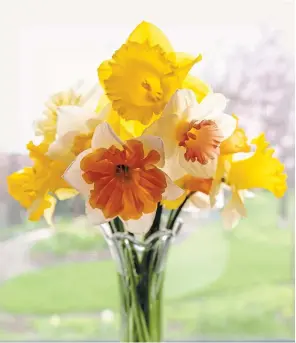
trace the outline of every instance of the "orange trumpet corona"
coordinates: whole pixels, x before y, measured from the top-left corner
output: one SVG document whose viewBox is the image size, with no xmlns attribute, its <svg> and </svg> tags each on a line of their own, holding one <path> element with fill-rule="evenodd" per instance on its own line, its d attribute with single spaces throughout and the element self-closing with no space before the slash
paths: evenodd
<svg viewBox="0 0 296 343">
<path fill-rule="evenodd" d="M 219 129 L 214 121 L 210 120 L 204 120 L 199 123 L 192 121 L 188 126 L 187 130 L 183 134 L 181 141 L 179 142 L 179 146 L 183 146 L 186 150 L 184 156 L 187 161 L 191 161 L 193 162 L 197 161 L 203 165 L 207 164 L 210 159 L 214 159 L 219 153 L 219 147 L 223 137 Z"/>
<path fill-rule="evenodd" d="M 162 200 L 162 196 L 167 186 L 165 174 L 160 169 L 155 166 L 160 160 L 160 155 L 156 150 L 151 150 L 145 154 L 142 142 L 135 140 L 128 140 L 121 150 L 113 145 L 109 149 L 100 148 L 85 156 L 81 161 L 80 166 L 83 173 L 82 176 L 86 183 L 94 185 L 90 195 L 89 203 L 92 208 L 97 208 L 101 210 L 106 218 L 111 218 L 119 216 L 124 220 L 135 219 L 139 219 L 143 213 L 150 213 L 154 211 L 158 202 Z"/>
</svg>

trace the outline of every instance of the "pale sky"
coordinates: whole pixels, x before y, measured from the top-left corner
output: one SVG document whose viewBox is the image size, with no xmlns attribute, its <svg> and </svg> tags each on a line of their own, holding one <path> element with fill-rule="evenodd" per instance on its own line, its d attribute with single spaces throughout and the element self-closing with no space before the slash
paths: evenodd
<svg viewBox="0 0 296 343">
<path fill-rule="evenodd" d="M 225 52 L 219 48 L 219 42 L 224 41 L 231 47 L 238 42 L 250 47 L 258 37 L 258 25 L 265 25 L 283 32 L 284 43 L 287 49 L 293 49 L 294 33 L 294 12 L 292 0 L 194 0 L 190 1 L 158 0 L 141 1 L 123 0 L 112 1 L 84 0 L 0 0 L 0 37 L 1 49 L 0 60 L 1 118 L 4 124 L 0 125 L 0 151 L 25 151 L 25 145 L 33 136 L 32 122 L 39 118 L 44 108 L 43 104 L 51 94 L 69 87 L 80 79 L 84 79 L 91 85 L 97 82 L 96 68 L 105 59 L 110 58 L 112 54 L 125 40 L 134 27 L 143 20 L 149 21 L 160 27 L 166 34 L 176 50 L 196 54 L 203 53 L 203 63 L 207 63 L 207 59 L 219 64 Z M 198 76 L 198 65 L 193 72 Z"/>
</svg>

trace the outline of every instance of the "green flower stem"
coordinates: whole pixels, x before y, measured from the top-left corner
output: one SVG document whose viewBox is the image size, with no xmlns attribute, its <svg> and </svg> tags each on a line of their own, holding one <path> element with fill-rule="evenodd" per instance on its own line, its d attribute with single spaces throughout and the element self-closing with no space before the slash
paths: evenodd
<svg viewBox="0 0 296 343">
<path fill-rule="evenodd" d="M 159 203 L 158 203 L 154 220 L 149 231 L 146 233 L 145 238 L 146 239 L 151 235 L 159 230 L 160 225 L 161 221 L 161 217 L 163 209 L 163 206 Z"/>
<path fill-rule="evenodd" d="M 122 275 L 118 274 L 119 284 L 119 288 L 122 306 L 121 311 L 121 318 L 124 318 L 125 326 L 124 324 L 124 328 L 127 324 L 129 329 L 130 327 L 131 316 L 130 313 L 130 305 L 128 302 L 128 297 L 126 296 L 127 290 L 127 288 L 122 278 Z M 130 329 L 128 330 L 124 330 L 124 336 L 123 338 L 124 342 L 130 342 L 131 340 Z"/>
<path fill-rule="evenodd" d="M 166 226 L 166 228 L 169 228 L 170 226 L 170 224 L 173 218 L 173 216 L 175 212 L 175 210 L 171 210 L 169 216 Z"/>
<path fill-rule="evenodd" d="M 173 229 L 176 221 L 178 217 L 182 210 L 182 209 L 188 200 L 195 192 L 190 192 L 192 193 L 189 193 L 181 204 L 175 212 L 171 221 L 170 221 L 168 229 L 171 230 Z"/>
<path fill-rule="evenodd" d="M 113 243 L 109 245 L 111 250 L 117 258 L 117 263 L 119 263 L 120 277 L 120 291 L 122 306 L 122 325 L 123 331 L 121 337 L 123 341 L 130 342 L 160 342 L 162 338 L 162 295 L 164 280 L 166 255 L 171 241 L 172 235 L 167 236 L 166 231 L 163 231 L 163 237 L 160 230 L 161 218 L 163 209 L 161 204 L 158 204 L 152 227 L 144 237 L 145 242 L 149 236 L 151 238 L 145 243 L 135 243 L 135 239 L 133 234 L 125 232 L 124 224 L 119 217 L 115 218 L 111 223 L 110 227 L 114 235 Z M 189 194 L 177 210 L 171 211 L 166 227 L 168 230 L 172 230 L 181 211 L 186 202 L 192 194 Z M 154 238 L 150 236 L 158 232 Z"/>
<path fill-rule="evenodd" d="M 150 341 L 148 329 L 145 320 L 143 313 L 139 305 L 139 301 L 138 297 L 136 293 L 136 282 L 134 277 L 133 262 L 133 257 L 130 250 L 128 246 L 127 245 L 126 249 L 128 260 L 128 267 L 130 283 L 131 283 L 130 288 L 132 305 L 134 313 L 134 317 L 136 328 L 137 326 L 138 337 L 141 342 L 148 342 Z"/>
<path fill-rule="evenodd" d="M 125 230 L 124 231 L 124 226 L 120 218 L 118 217 L 117 217 L 113 219 L 114 226 L 116 227 L 118 233 L 119 232 L 124 232 Z"/>
<path fill-rule="evenodd" d="M 160 285 L 161 289 L 159 290 L 157 289 L 158 285 L 158 280 L 155 280 L 161 277 L 161 275 L 155 274 L 151 274 L 151 276 L 149 284 L 149 305 L 150 303 L 149 311 L 150 317 L 149 326 L 149 330 L 152 342 L 160 342 L 161 338 L 162 331 L 161 314 L 162 301 L 161 297 L 162 289 L 162 284 Z M 153 298 L 152 293 L 153 293 L 156 292 L 160 295 L 158 299 L 150 299 Z M 153 285 L 155 287 L 156 285 L 156 289 L 152 289 Z"/>
</svg>

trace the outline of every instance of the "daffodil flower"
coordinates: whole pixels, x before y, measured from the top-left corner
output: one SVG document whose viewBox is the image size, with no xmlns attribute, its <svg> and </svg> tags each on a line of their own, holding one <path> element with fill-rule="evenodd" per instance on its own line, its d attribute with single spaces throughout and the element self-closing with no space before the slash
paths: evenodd
<svg viewBox="0 0 296 343">
<path fill-rule="evenodd" d="M 111 220 L 115 217 L 119 216 L 125 221 L 140 219 L 145 214 L 153 213 L 158 203 L 165 199 L 170 200 L 176 199 L 183 193 L 182 189 L 175 185 L 172 181 L 161 169 L 165 163 L 163 145 L 160 138 L 147 135 L 124 141 L 119 138 L 107 122 L 97 126 L 92 139 L 91 148 L 81 153 L 64 174 L 64 179 L 81 193 L 86 199 L 86 211 L 91 221 L 96 224 Z"/>
<path fill-rule="evenodd" d="M 220 144 L 232 134 L 236 125 L 235 119 L 223 112 L 226 106 L 226 100 L 224 96 L 220 94 L 208 94 L 199 104 L 196 100 L 195 95 L 191 90 L 184 89 L 176 91 L 165 108 L 160 118 L 144 131 L 145 133 L 161 137 L 164 142 L 165 150 L 167 161 L 166 166 L 166 170 L 174 181 L 187 174 L 201 178 L 210 178 L 214 176 L 216 169 Z"/>
<path fill-rule="evenodd" d="M 91 146 L 91 141 L 96 127 L 103 122 L 107 122 L 121 139 L 131 138 L 132 136 L 121 123 L 120 117 L 113 111 L 110 103 L 103 107 L 99 113 L 96 112 L 84 107 L 74 106 L 62 106 L 57 109 L 56 140 L 49 146 L 48 155 L 52 157 L 53 159 L 66 161 L 70 164 L 81 152 L 90 148 Z"/>
<path fill-rule="evenodd" d="M 145 125 L 150 123 L 157 118 L 162 111 L 172 95 L 176 90 L 185 86 L 194 90 L 198 100 L 202 100 L 203 97 L 210 92 L 210 88 L 198 79 L 193 77 L 187 77 L 189 72 L 193 65 L 201 60 L 201 54 L 196 57 L 185 54 L 175 52 L 167 38 L 160 29 L 152 24 L 145 22 L 141 22 L 130 35 L 127 40 L 114 54 L 111 60 L 106 61 L 101 64 L 98 69 L 99 80 L 112 104 L 114 110 L 118 112 L 120 116 L 127 120 L 136 120 Z"/>
<path fill-rule="evenodd" d="M 239 127 L 238 122 L 238 118 L 237 116 L 233 114 L 232 116 L 236 121 L 236 127 L 234 131 L 230 137 L 222 142 L 220 146 L 220 155 L 228 155 L 236 153 L 246 153 L 250 152 L 251 148 L 249 144 L 248 143 L 248 139 L 243 129 Z"/>
<path fill-rule="evenodd" d="M 91 128 L 93 121 L 97 124 L 101 123 L 106 116 L 105 111 L 101 111 L 100 114 L 79 106 L 64 106 L 57 109 L 56 140 L 49 146 L 48 155 L 54 159 L 67 161 L 69 165 L 81 152 L 90 148 L 93 131 Z"/>
<path fill-rule="evenodd" d="M 176 209 L 184 202 L 186 198 L 189 198 L 190 202 L 196 207 L 200 209 L 210 208 L 209 194 L 212 184 L 213 178 L 205 179 L 198 178 L 190 175 L 186 175 L 181 178 L 175 181 L 176 186 L 177 185 L 185 191 L 180 197 L 173 201 L 165 200 L 163 201 L 163 205 L 168 209 Z"/>
<path fill-rule="evenodd" d="M 79 81 L 76 85 L 68 90 L 63 91 L 53 94 L 45 104 L 46 108 L 43 113 L 43 118 L 39 120 L 35 123 L 35 132 L 36 136 L 43 136 L 43 141 L 47 143 L 48 145 L 54 142 L 56 138 L 58 115 L 59 110 L 64 106 L 75 106 L 91 108 L 91 107 L 95 108 L 96 104 L 98 100 L 98 93 L 99 89 L 97 85 L 93 87 L 87 91 L 83 92 L 81 91 L 82 81 Z"/>
<path fill-rule="evenodd" d="M 256 145 L 256 152 L 247 154 L 247 158 L 235 158 L 236 154 L 221 156 L 219 161 L 220 165 L 218 166 L 216 178 L 230 187 L 232 195 L 229 202 L 222 211 L 222 216 L 225 226 L 232 229 L 239 221 L 240 217 L 246 217 L 246 211 L 243 200 L 243 191 L 255 188 L 262 188 L 271 192 L 277 197 L 282 197 L 287 189 L 287 184 L 286 182 L 287 176 L 284 172 L 284 166 L 277 158 L 273 157 L 274 149 L 269 148 L 269 144 L 265 139 L 264 133 L 251 141 L 251 143 Z M 217 186 L 212 188 L 210 196 L 213 199 L 218 190 Z"/>
<path fill-rule="evenodd" d="M 236 127 L 234 131 L 230 137 L 222 142 L 220 146 L 220 157 L 219 155 L 216 171 L 211 190 L 210 195 L 211 206 L 213 207 L 216 201 L 216 197 L 220 189 L 223 184 L 225 177 L 226 169 L 225 171 L 226 166 L 229 166 L 233 158 L 233 154 L 240 153 L 248 153 L 251 151 L 251 147 L 248 143 L 248 138 L 245 133 L 245 132 L 239 125 L 239 121 L 238 117 L 233 114 L 232 116 L 236 121 Z"/>
<path fill-rule="evenodd" d="M 64 179 L 61 177 L 68 166 L 69 165 L 61 161 L 52 160 L 49 156 L 46 155 L 48 148 L 47 144 L 43 143 L 37 146 L 30 142 L 27 146 L 30 153 L 30 157 L 33 162 L 33 167 L 28 167 L 12 174 L 7 178 L 8 184 L 8 191 L 11 196 L 21 203 L 20 204 L 28 210 L 29 220 L 38 221 L 43 215 L 48 223 L 48 224 L 52 225 L 52 219 L 51 219 L 56 203 L 56 198 L 52 195 L 55 195 L 58 199 L 63 200 L 78 194 L 75 190 L 71 189 Z"/>
<path fill-rule="evenodd" d="M 36 135 L 43 138 L 42 143 L 38 146 L 30 142 L 27 146 L 31 160 L 33 161 L 33 167 L 27 167 L 10 175 L 7 180 L 9 193 L 24 207 L 28 210 L 29 220 L 38 221 L 43 215 L 49 225 L 52 225 L 52 217 L 56 203 L 56 197 L 60 200 L 65 200 L 77 195 L 77 191 L 69 186 L 62 177 L 63 174 L 69 165 L 79 153 L 89 147 L 89 133 L 86 128 L 87 119 L 93 119 L 98 114 L 89 115 L 91 105 L 94 109 L 98 101 L 93 99 L 98 90 L 97 86 L 93 87 L 90 91 L 83 93 L 77 91 L 82 85 L 81 81 L 77 86 L 69 90 L 54 94 L 46 104 L 46 108 L 43 119 L 36 123 Z M 68 113 L 69 106 L 72 110 L 74 107 L 76 111 L 71 117 L 71 124 L 65 118 Z M 77 139 L 72 132 L 81 133 Z M 56 140 L 58 134 L 62 138 Z M 70 132 L 67 131 L 71 125 Z M 73 139 L 71 145 L 68 143 Z M 95 101 L 92 105 L 90 101 Z"/>
<path fill-rule="evenodd" d="M 236 189 L 241 190 L 255 188 L 263 188 L 273 193 L 278 198 L 283 196 L 287 188 L 286 180 L 287 176 L 284 172 L 284 166 L 277 158 L 273 157 L 274 149 L 269 148 L 269 144 L 265 139 L 265 135 L 261 134 L 256 138 L 251 141 L 251 143 L 256 145 L 256 151 L 251 157 L 237 161 L 232 161 L 228 176 L 228 182 L 235 185 Z"/>
</svg>

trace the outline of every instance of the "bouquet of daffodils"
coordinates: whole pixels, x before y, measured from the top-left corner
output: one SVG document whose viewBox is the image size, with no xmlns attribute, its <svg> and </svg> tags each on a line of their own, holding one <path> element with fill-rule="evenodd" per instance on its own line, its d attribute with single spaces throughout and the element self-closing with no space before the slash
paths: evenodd
<svg viewBox="0 0 296 343">
<path fill-rule="evenodd" d="M 220 190 L 227 187 L 232 195 L 220 213 L 226 228 L 233 228 L 246 213 L 243 196 L 246 189 L 263 188 L 273 193 L 277 197 L 282 197 L 287 188 L 283 164 L 273 156 L 274 150 L 270 148 L 263 134 L 250 140 L 240 126 L 238 116 L 226 114 L 227 99 L 221 94 L 214 93 L 210 86 L 190 74 L 191 68 L 202 59 L 201 55 L 195 56 L 176 52 L 164 34 L 156 26 L 143 21 L 130 35 L 127 40 L 113 55 L 111 59 L 101 63 L 98 68 L 98 85 L 86 93 L 82 92 L 80 85 L 53 95 L 47 103 L 43 117 L 36 125 L 36 136 L 41 137 L 41 144 L 28 143 L 27 148 L 33 165 L 16 172 L 8 177 L 8 192 L 27 209 L 30 220 L 37 221 L 43 216 L 51 226 L 56 202 L 80 195 L 85 199 L 85 212 L 91 224 L 100 226 L 118 265 L 122 306 L 123 340 L 133 342 L 161 341 L 161 299 L 165 258 L 171 239 L 180 226 L 178 220 L 183 208 L 189 204 L 200 209 L 215 207 Z M 162 216 L 164 207 L 169 213 L 168 217 Z"/>
<path fill-rule="evenodd" d="M 16 172 L 8 177 L 8 189 L 10 194 L 28 210 L 29 219 L 35 221 L 44 216 L 48 223 L 52 225 L 52 217 L 57 200 L 64 200 L 79 195 L 84 196 L 86 214 L 92 224 L 111 223 L 118 217 L 128 232 L 147 233 L 152 228 L 155 232 L 155 216 L 160 214 L 163 207 L 171 210 L 171 225 L 188 199 L 199 208 L 213 207 L 221 187 L 228 187 L 232 196 L 221 212 L 224 225 L 231 228 L 237 224 L 240 218 L 246 216 L 246 210 L 244 206 L 243 191 L 252 188 L 264 188 L 281 198 L 287 188 L 283 165 L 273 156 L 273 152 L 263 134 L 249 141 L 243 129 L 239 127 L 239 117 L 225 113 L 228 100 L 221 94 L 214 93 L 210 86 L 190 74 L 191 68 L 202 59 L 201 55 L 195 56 L 176 52 L 162 31 L 150 23 L 142 22 L 130 35 L 127 40 L 113 55 L 111 59 L 101 63 L 97 69 L 99 82 L 104 92 L 98 99 L 99 85 L 83 95 L 78 87 L 55 94 L 47 102 L 43 117 L 36 125 L 36 136 L 42 136 L 42 141 L 39 145 L 29 142 L 27 146 L 33 165 Z"/>
</svg>

